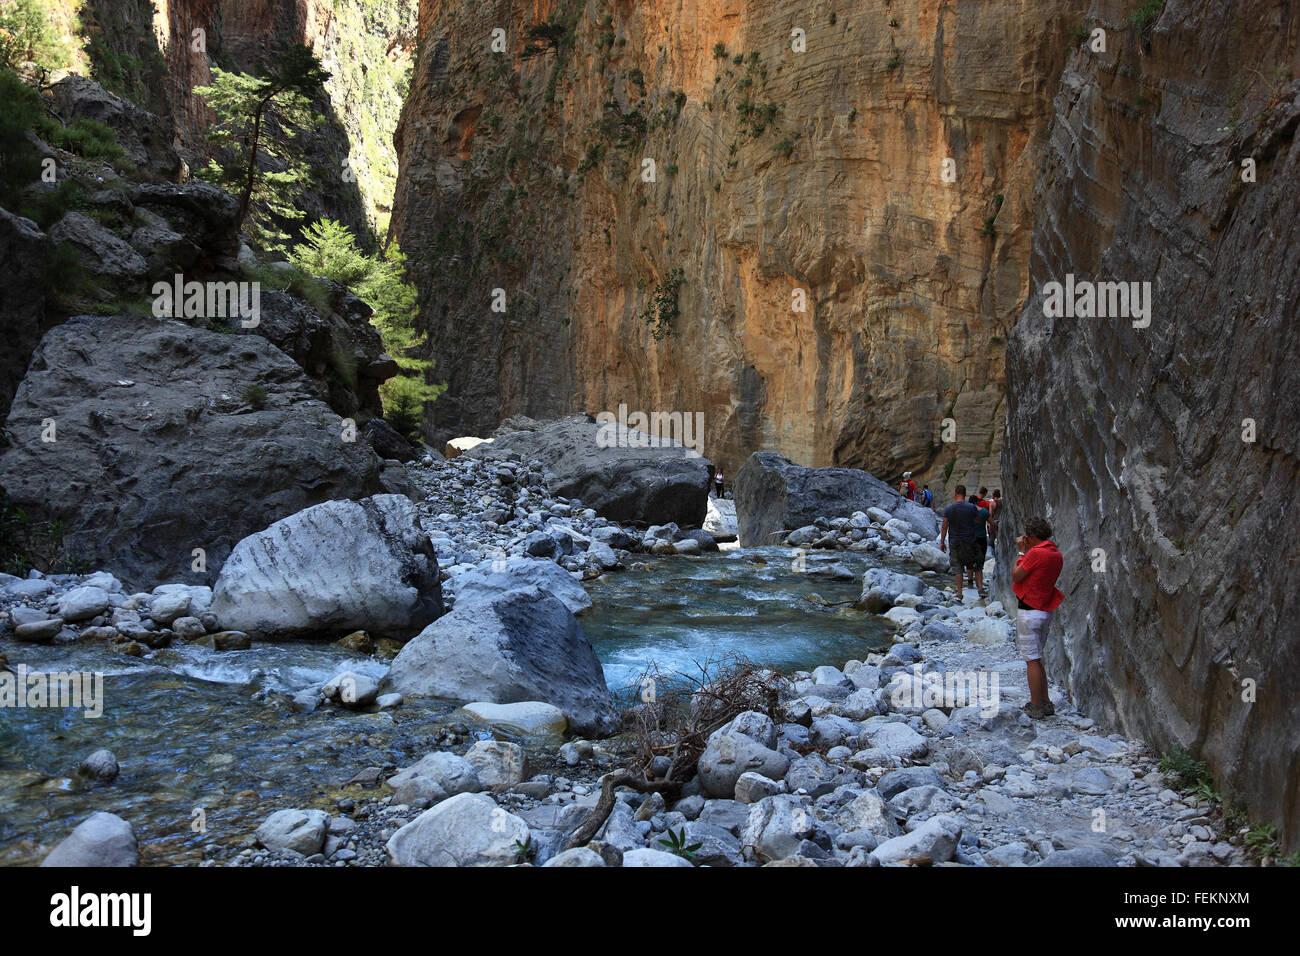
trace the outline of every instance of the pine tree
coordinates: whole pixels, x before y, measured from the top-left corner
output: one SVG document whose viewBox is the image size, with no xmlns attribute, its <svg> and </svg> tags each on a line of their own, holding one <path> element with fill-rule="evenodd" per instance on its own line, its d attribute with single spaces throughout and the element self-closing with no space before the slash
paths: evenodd
<svg viewBox="0 0 1300 956">
<path fill-rule="evenodd" d="M 430 385 L 427 376 L 435 361 L 419 357 L 422 341 L 415 327 L 417 297 L 415 288 L 405 280 L 406 260 L 396 243 L 389 243 L 382 255 L 367 256 L 358 247 L 350 230 L 338 221 L 325 219 L 312 224 L 303 232 L 303 241 L 289 253 L 292 263 L 305 272 L 344 283 L 374 310 L 370 322 L 380 333 L 386 352 L 394 358 L 402 371 L 379 387 L 385 418 L 395 429 L 413 440 L 418 440 L 422 425 L 424 404 L 435 400 L 446 388 L 445 384 Z"/>
<path fill-rule="evenodd" d="M 307 46 L 294 45 L 262 77 L 212 68 L 213 84 L 194 89 L 217 114 L 218 120 L 209 137 L 212 143 L 227 150 L 232 159 L 224 166 L 212 161 L 206 170 L 208 177 L 240 194 L 237 229 L 247 224 L 254 241 L 268 249 L 283 249 L 285 237 L 277 221 L 300 221 L 304 215 L 294 203 L 311 174 L 300 139 L 303 131 L 313 125 L 312 99 L 324 94 L 323 84 L 330 76 Z M 281 170 L 262 171 L 259 154 Z"/>
</svg>

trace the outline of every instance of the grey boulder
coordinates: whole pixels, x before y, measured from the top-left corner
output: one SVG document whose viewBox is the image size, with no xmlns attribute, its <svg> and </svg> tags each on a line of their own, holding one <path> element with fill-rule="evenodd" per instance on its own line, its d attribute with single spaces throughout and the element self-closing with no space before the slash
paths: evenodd
<svg viewBox="0 0 1300 956">
<path fill-rule="evenodd" d="M 392 663 L 384 685 L 404 695 L 506 703 L 542 700 L 559 707 L 568 717 L 571 730 L 578 735 L 603 735 L 615 731 L 618 723 L 601 665 L 575 617 L 559 599 L 536 588 L 520 588 L 478 600 L 458 601 L 453 610 L 430 625 L 403 647 Z"/>
<path fill-rule="evenodd" d="M 742 548 L 776 543 L 782 532 L 812 525 L 818 517 L 846 517 L 855 512 L 877 507 L 906 522 L 911 529 L 926 538 L 937 536 L 938 526 L 934 513 L 904 498 L 886 484 L 865 471 L 847 468 L 811 468 L 797 465 L 774 452 L 753 453 L 737 474 L 734 488 L 739 538 Z"/>
<path fill-rule="evenodd" d="M 13 443 L 0 457 L 0 487 L 35 520 L 61 520 L 66 550 L 116 575 L 133 589 L 165 580 L 210 584 L 236 542 L 279 519 L 327 499 L 362 497 L 376 490 L 380 461 L 364 442 L 344 442 L 342 421 L 320 400 L 298 366 L 262 338 L 203 331 L 177 321 L 123 316 L 80 316 L 46 332 L 15 395 L 7 424 Z M 42 441 L 46 418 L 57 423 L 57 441 Z"/>
<path fill-rule="evenodd" d="M 138 861 L 138 850 L 135 834 L 130 824 L 116 815 L 105 812 L 96 812 L 76 827 L 40 864 L 44 867 L 134 867 Z"/>
<path fill-rule="evenodd" d="M 212 610 L 225 628 L 278 636 L 341 632 L 361 630 L 398 639 L 415 635 L 443 611 L 435 550 L 418 523 L 415 505 L 403 495 L 378 495 L 358 501 L 332 501 L 308 508 L 240 541 L 226 562 L 215 585 Z"/>
<path fill-rule="evenodd" d="M 605 518 L 619 522 L 702 524 L 706 515 L 711 463 L 689 448 L 669 438 L 648 443 L 650 435 L 612 423 L 599 423 L 589 415 L 576 415 L 546 424 L 527 422 L 530 428 L 496 433 L 493 442 L 481 444 L 466 452 L 467 456 L 493 460 L 541 461 L 552 494 L 578 499 Z"/>
<path fill-rule="evenodd" d="M 308 856 L 320 852 L 328 832 L 329 816 L 321 810 L 313 809 L 303 810 L 293 809 L 275 811 L 256 831 L 255 836 L 260 844 L 270 850 L 292 850 Z"/>
<path fill-rule="evenodd" d="M 523 587 L 535 587 L 556 597 L 575 615 L 593 606 L 592 600 L 581 583 L 552 560 L 515 556 L 503 560 L 485 561 L 473 566 L 459 565 L 450 569 L 449 585 L 457 602 L 492 597 L 503 592 Z"/>
<path fill-rule="evenodd" d="M 498 807 L 491 798 L 483 794 L 461 793 L 440 802 L 400 829 L 390 838 L 386 846 L 390 864 L 400 866 L 472 867 L 512 865 L 520 860 L 519 846 L 528 842 L 528 826 L 523 819 Z"/>
</svg>

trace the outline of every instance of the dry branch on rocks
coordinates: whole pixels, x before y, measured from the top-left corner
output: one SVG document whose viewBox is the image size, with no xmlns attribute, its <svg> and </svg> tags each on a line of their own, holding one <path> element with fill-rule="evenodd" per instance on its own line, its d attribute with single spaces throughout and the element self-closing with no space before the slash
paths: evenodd
<svg viewBox="0 0 1300 956">
<path fill-rule="evenodd" d="M 626 765 L 601 777 L 601 797 L 567 841 L 565 849 L 583 846 L 596 836 L 614 807 L 617 787 L 627 787 L 644 794 L 658 792 L 673 798 L 694 775 L 710 735 L 742 713 L 755 710 L 779 722 L 783 678 L 769 670 L 763 669 L 741 654 L 695 662 L 696 673 L 665 673 L 652 663 L 636 683 L 642 701 L 624 713 L 625 724 L 630 724 L 634 743 L 633 754 Z"/>
</svg>

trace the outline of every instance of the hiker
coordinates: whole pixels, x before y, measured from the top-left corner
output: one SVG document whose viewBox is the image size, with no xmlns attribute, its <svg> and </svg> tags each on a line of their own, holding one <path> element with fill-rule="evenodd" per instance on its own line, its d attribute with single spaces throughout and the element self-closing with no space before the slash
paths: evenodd
<svg viewBox="0 0 1300 956">
<path fill-rule="evenodd" d="M 994 489 L 989 504 L 990 515 L 988 524 L 989 530 L 988 535 L 991 549 L 996 555 L 996 547 L 998 524 L 998 520 L 1000 513 L 1001 502 L 1000 500 L 1001 496 L 1000 489 Z"/>
<path fill-rule="evenodd" d="M 933 511 L 934 498 L 932 493 L 929 488 L 928 484 L 925 484 L 921 493 L 919 501 L 922 506 Z"/>
<path fill-rule="evenodd" d="M 1013 569 L 1013 588 L 1018 604 L 1017 627 L 1017 643 L 1021 656 L 1026 662 L 1031 701 L 1022 708 L 1031 719 L 1041 719 L 1054 714 L 1054 707 L 1049 698 L 1047 680 L 1042 661 L 1042 652 L 1052 614 L 1063 601 L 1063 593 L 1055 587 L 1064 559 L 1052 540 L 1052 528 L 1045 519 L 1034 515 L 1024 523 L 1024 533 L 1016 539 L 1016 547 L 1020 554 Z"/>
<path fill-rule="evenodd" d="M 967 569 L 972 570 L 979 598 L 986 597 L 983 581 L 983 553 L 979 551 L 976 532 L 978 509 L 970 502 L 966 501 L 966 487 L 959 484 L 954 491 L 954 502 L 944 509 L 940 535 L 940 550 L 949 552 L 949 569 L 954 575 L 957 598 L 960 603 L 963 599 L 963 576 Z M 951 528 L 951 550 L 947 547 Z"/>
<path fill-rule="evenodd" d="M 899 493 L 909 500 L 915 500 L 917 485 L 911 478 L 912 472 L 908 471 L 903 473 L 902 479 L 899 484 Z"/>
<path fill-rule="evenodd" d="M 988 524 L 991 513 L 987 501 L 981 498 L 975 502 L 977 509 L 976 542 L 979 551 L 981 567 L 987 556 L 989 540 L 988 533 Z"/>
<path fill-rule="evenodd" d="M 716 469 L 713 479 L 717 499 L 722 499 L 724 495 L 724 483 L 723 472 L 720 466 Z"/>
</svg>

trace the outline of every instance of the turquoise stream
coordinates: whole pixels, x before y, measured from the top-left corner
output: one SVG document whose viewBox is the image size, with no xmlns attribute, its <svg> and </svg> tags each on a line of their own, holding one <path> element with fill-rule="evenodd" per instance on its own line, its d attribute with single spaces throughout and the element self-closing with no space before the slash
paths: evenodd
<svg viewBox="0 0 1300 956">
<path fill-rule="evenodd" d="M 136 827 L 144 864 L 194 864 L 208 841 L 239 843 L 275 808 L 316 806 L 331 809 L 337 796 L 373 793 L 345 783 L 366 766 L 405 765 L 437 746 L 430 737 L 455 708 L 450 702 L 411 702 L 393 711 L 370 715 L 326 707 L 308 715 L 294 711 L 286 694 L 323 682 L 345 666 L 380 675 L 387 664 L 326 642 L 256 643 L 251 650 L 220 653 L 184 644 L 143 659 L 126 657 L 109 644 L 40 647 L 5 640 L 0 644 L 12 664 L 42 669 L 104 672 L 104 716 L 88 720 L 80 710 L 0 708 L 0 865 L 32 865 L 88 814 L 101 809 L 120 814 Z M 725 552 L 698 558 L 648 557 L 643 568 L 610 575 L 588 585 L 595 605 L 580 618 L 616 694 L 629 688 L 652 660 L 664 671 L 693 670 L 693 663 L 739 651 L 760 664 L 788 670 L 844 661 L 888 644 L 889 624 L 847 606 L 828 607 L 808 599 L 814 594 L 830 604 L 855 600 L 861 591 L 861 574 L 875 559 L 853 553 L 809 554 L 804 568 L 793 567 L 790 550 L 776 548 Z M 102 746 L 115 752 L 123 771 L 112 785 L 81 792 L 70 777 L 81 757 Z M 837 561 L 854 571 L 853 580 L 836 581 L 817 572 Z"/>
</svg>

